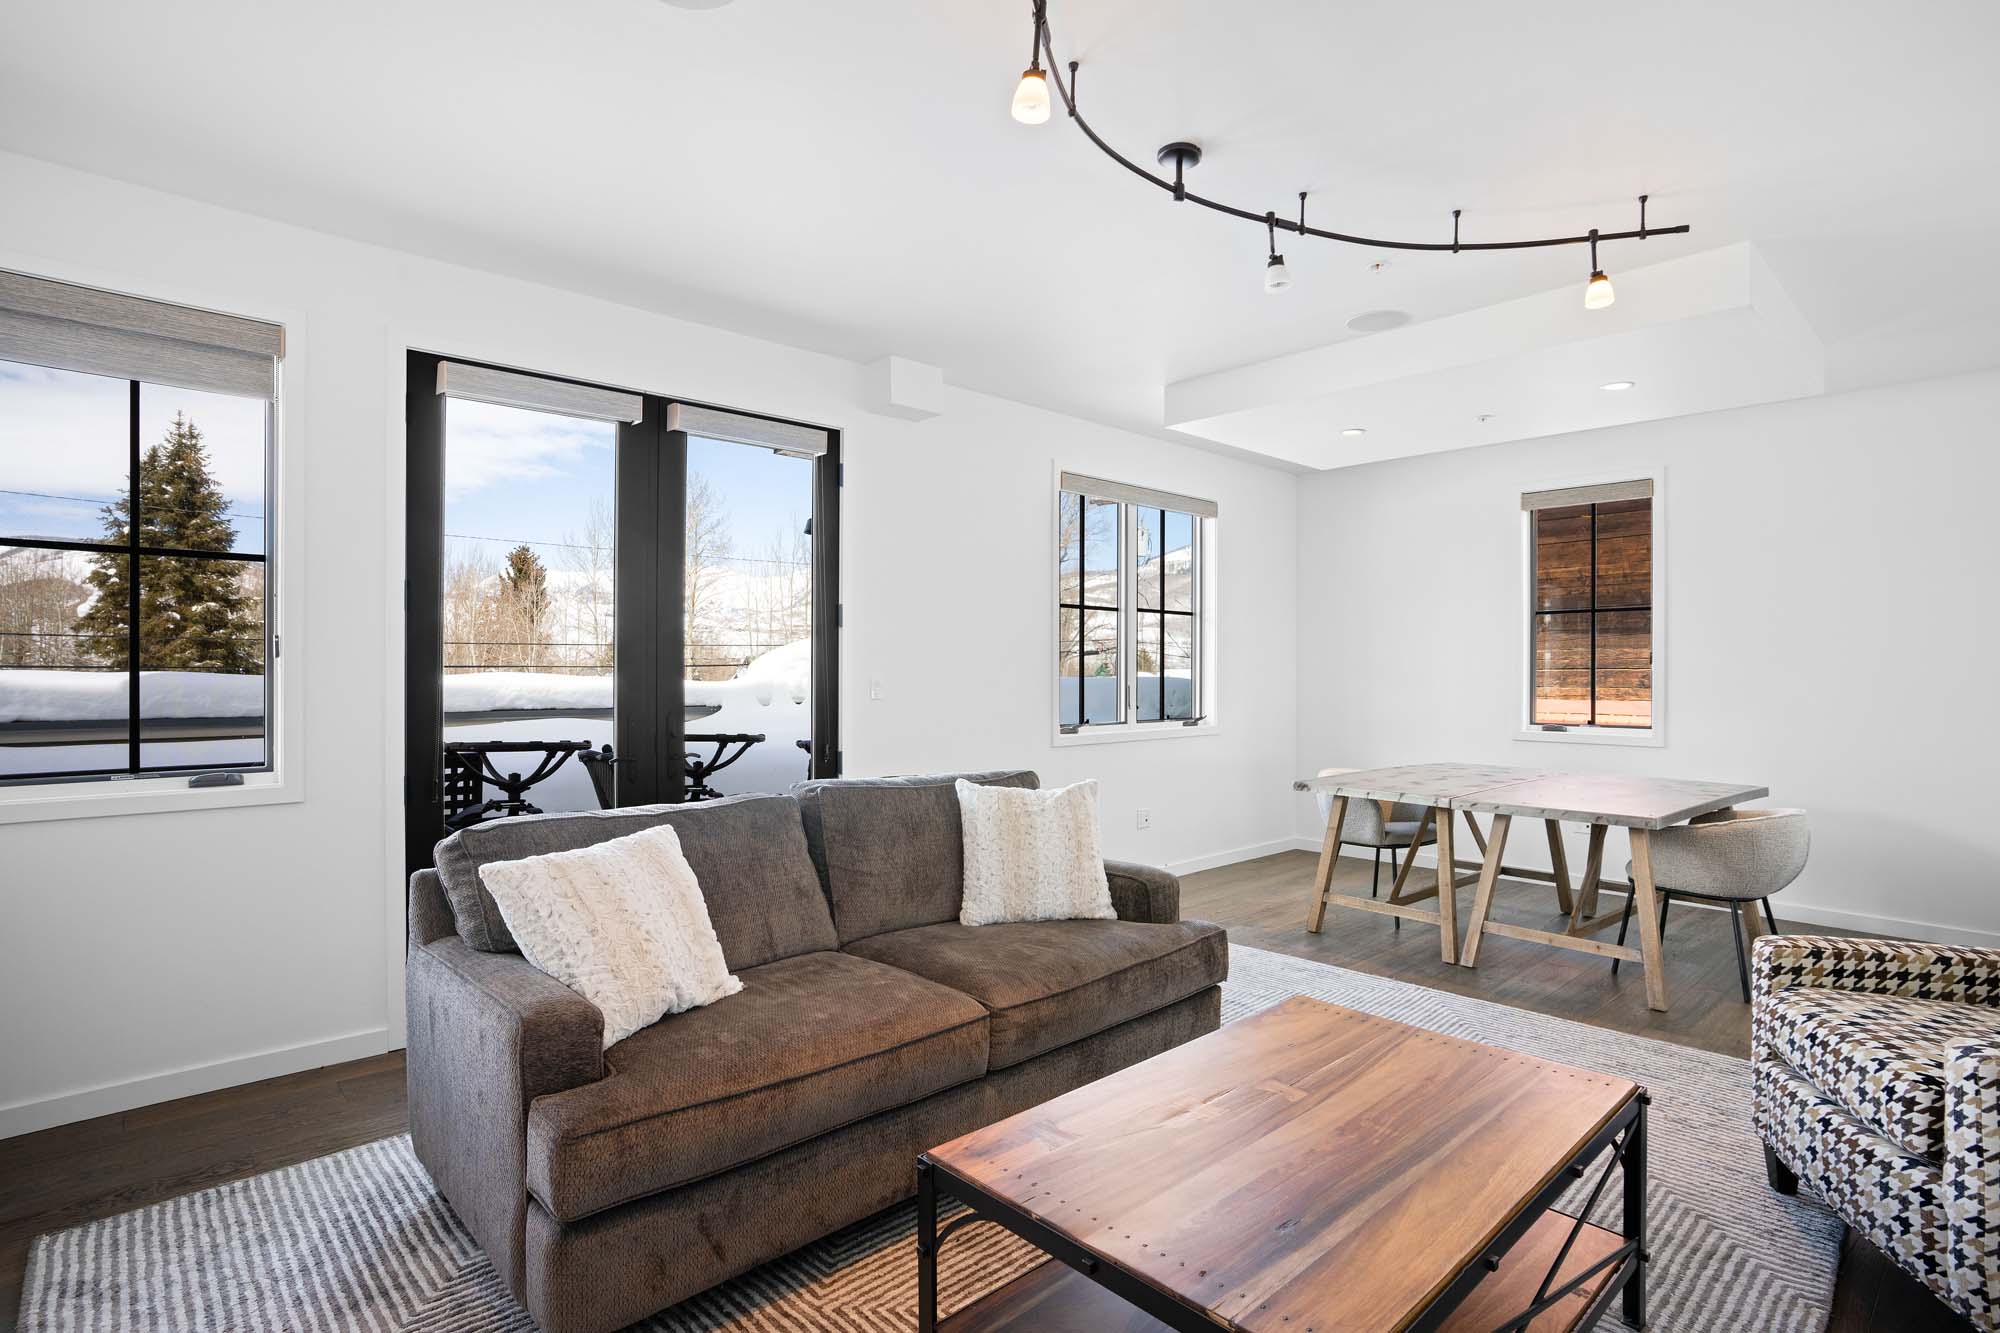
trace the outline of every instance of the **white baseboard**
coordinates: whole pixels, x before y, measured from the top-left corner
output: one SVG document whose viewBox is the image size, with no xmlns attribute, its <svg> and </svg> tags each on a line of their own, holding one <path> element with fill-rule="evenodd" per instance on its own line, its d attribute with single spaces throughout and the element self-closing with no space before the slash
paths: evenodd
<svg viewBox="0 0 2000 1333">
<path fill-rule="evenodd" d="M 378 1054 L 388 1050 L 386 1028 L 374 1028 L 331 1038 L 65 1093 L 50 1098 L 0 1105 L 0 1140 L 61 1125 Z"/>
<path fill-rule="evenodd" d="M 2000 931 L 1952 926 L 1825 907 L 1785 895 L 1774 899 L 1773 907 L 1782 926 L 1794 923 L 1829 926 L 1872 934 L 1971 947 L 2000 948 Z M 1318 854 L 1320 840 L 1299 835 L 1290 841 L 1288 848 Z M 1435 867 L 1435 852 L 1427 849 L 1416 854 L 1419 866 Z M 1684 905 L 1689 909 L 1727 910 L 1720 905 L 1688 901 Z M 1361 860 L 1350 849 L 1342 855 Z M 1606 892 L 1619 893 L 1607 884 Z"/>
<path fill-rule="evenodd" d="M 1282 838 L 1270 841 L 1170 863 L 1164 868 L 1176 875 L 1185 875 L 1238 863 L 1294 849 L 1301 843 L 1296 838 Z"/>
</svg>

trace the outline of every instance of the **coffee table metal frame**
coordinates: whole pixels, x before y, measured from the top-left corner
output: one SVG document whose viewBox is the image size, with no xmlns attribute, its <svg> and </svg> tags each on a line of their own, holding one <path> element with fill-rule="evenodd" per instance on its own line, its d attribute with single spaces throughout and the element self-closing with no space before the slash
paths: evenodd
<svg viewBox="0 0 2000 1333">
<path fill-rule="evenodd" d="M 1622 1296 L 1621 1320 L 1632 1329 L 1645 1328 L 1647 1121 L 1648 1094 L 1641 1088 L 1500 1231 L 1484 1256 L 1467 1264 L 1406 1327 L 1412 1333 L 1439 1329 L 1479 1282 L 1502 1267 L 1510 1250 L 1602 1154 L 1609 1153 L 1596 1184 L 1528 1306 L 1493 1332 L 1508 1333 L 1526 1329 L 1538 1316 L 1610 1268 L 1611 1273 L 1573 1327 L 1588 1330 L 1600 1319 L 1614 1296 Z M 978 1222 L 996 1223 L 1171 1328 L 1186 1333 L 1211 1333 L 1228 1325 L 1105 1259 L 1055 1229 L 931 1159 L 927 1152 L 917 1162 L 919 1298 L 918 1333 L 937 1333 L 937 1267 L 939 1248 L 959 1229 Z M 1615 1168 L 1622 1168 L 1623 1210 L 1621 1246 L 1559 1284 L 1555 1279 Z M 961 1201 L 969 1211 L 939 1228 L 937 1218 L 940 1192 Z"/>
</svg>

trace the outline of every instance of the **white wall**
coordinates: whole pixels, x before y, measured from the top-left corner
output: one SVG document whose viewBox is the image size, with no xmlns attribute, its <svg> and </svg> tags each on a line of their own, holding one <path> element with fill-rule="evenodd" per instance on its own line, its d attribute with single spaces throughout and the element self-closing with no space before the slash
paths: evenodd
<svg viewBox="0 0 2000 1333">
<path fill-rule="evenodd" d="M 1994 618 L 2000 535 L 1994 504 L 2000 488 L 2000 374 L 1988 373 L 1338 470 L 1303 481 L 1299 496 L 1299 769 L 1456 759 L 1749 782 L 1770 787 L 1770 803 L 1808 808 L 1815 841 L 1807 873 L 1775 903 L 1779 919 L 1887 930 L 1940 940 L 2000 945 L 2000 876 L 1994 868 L 1991 803 L 2000 773 Z M 1519 492 L 1536 481 L 1665 466 L 1667 745 L 1658 749 L 1517 741 L 1524 641 Z M 1547 867 L 1538 829 L 1509 858 Z M 1313 812 L 1298 799 L 1300 837 L 1315 834 Z M 1619 837 L 1607 864 L 1622 874 L 1626 851 Z"/>
<path fill-rule="evenodd" d="M 412 346 L 835 424 L 844 434 L 842 739 L 850 774 L 1030 764 L 1052 782 L 1100 778 L 1108 853 L 1186 866 L 1273 848 L 1292 838 L 1294 482 L 1290 475 L 959 390 L 935 420 L 914 424 L 865 412 L 861 367 L 844 361 L 271 222 L 10 155 L 0 155 L 0 265 L 287 321 L 294 335 L 287 392 L 304 397 L 303 431 L 287 442 L 287 464 L 305 470 L 303 626 L 285 645 L 304 691 L 304 801 L 263 807 L 0 826 L 0 1136 L 401 1045 L 400 726 L 402 351 Z M 1058 750 L 1050 744 L 1049 518 L 1057 466 L 1213 498 L 1221 505 L 1219 734 Z M 1133 830 L 1137 807 L 1153 811 L 1152 831 Z"/>
</svg>

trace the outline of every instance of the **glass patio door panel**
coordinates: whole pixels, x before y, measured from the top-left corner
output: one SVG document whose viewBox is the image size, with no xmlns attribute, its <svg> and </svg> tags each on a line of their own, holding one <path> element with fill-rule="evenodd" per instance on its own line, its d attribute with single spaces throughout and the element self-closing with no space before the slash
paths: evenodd
<svg viewBox="0 0 2000 1333">
<path fill-rule="evenodd" d="M 615 535 L 618 428 L 614 423 L 449 397 L 444 404 L 442 636 L 442 702 L 447 785 L 468 783 L 467 771 L 482 758 L 501 774 L 528 774 L 567 751 L 552 775 L 528 789 L 525 799 L 544 812 L 600 809 L 589 769 L 574 751 L 616 745 Z M 468 745 L 494 743 L 513 748 L 474 751 Z M 486 783 L 482 800 L 503 794 Z M 462 791 L 447 796 L 447 805 L 463 801 Z"/>
<path fill-rule="evenodd" d="M 690 435 L 686 440 L 685 535 L 682 654 L 686 750 L 697 795 L 781 791 L 810 775 L 813 737 L 814 461 L 763 447 Z M 725 765 L 706 775 L 700 770 L 719 761 Z"/>
</svg>

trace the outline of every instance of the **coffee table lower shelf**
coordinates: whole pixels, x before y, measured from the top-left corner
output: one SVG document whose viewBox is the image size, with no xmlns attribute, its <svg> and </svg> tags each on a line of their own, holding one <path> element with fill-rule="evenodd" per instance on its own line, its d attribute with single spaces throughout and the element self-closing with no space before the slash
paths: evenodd
<svg viewBox="0 0 2000 1333">
<path fill-rule="evenodd" d="M 939 1323 L 940 1333 L 1167 1333 L 1169 1327 L 1058 1261 L 1050 1260 Z M 1500 1268 L 1477 1284 L 1441 1327 L 1447 1333 L 1488 1333 L 1529 1306 L 1575 1219 L 1552 1210 L 1542 1215 L 1508 1253 Z M 1614 1265 L 1535 1319 L 1527 1333 L 1565 1333 L 1580 1328 L 1604 1286 L 1618 1270 Z M 1619 1249 L 1625 1240 L 1617 1233 L 1585 1223 L 1578 1235 L 1555 1286 Z"/>
</svg>

